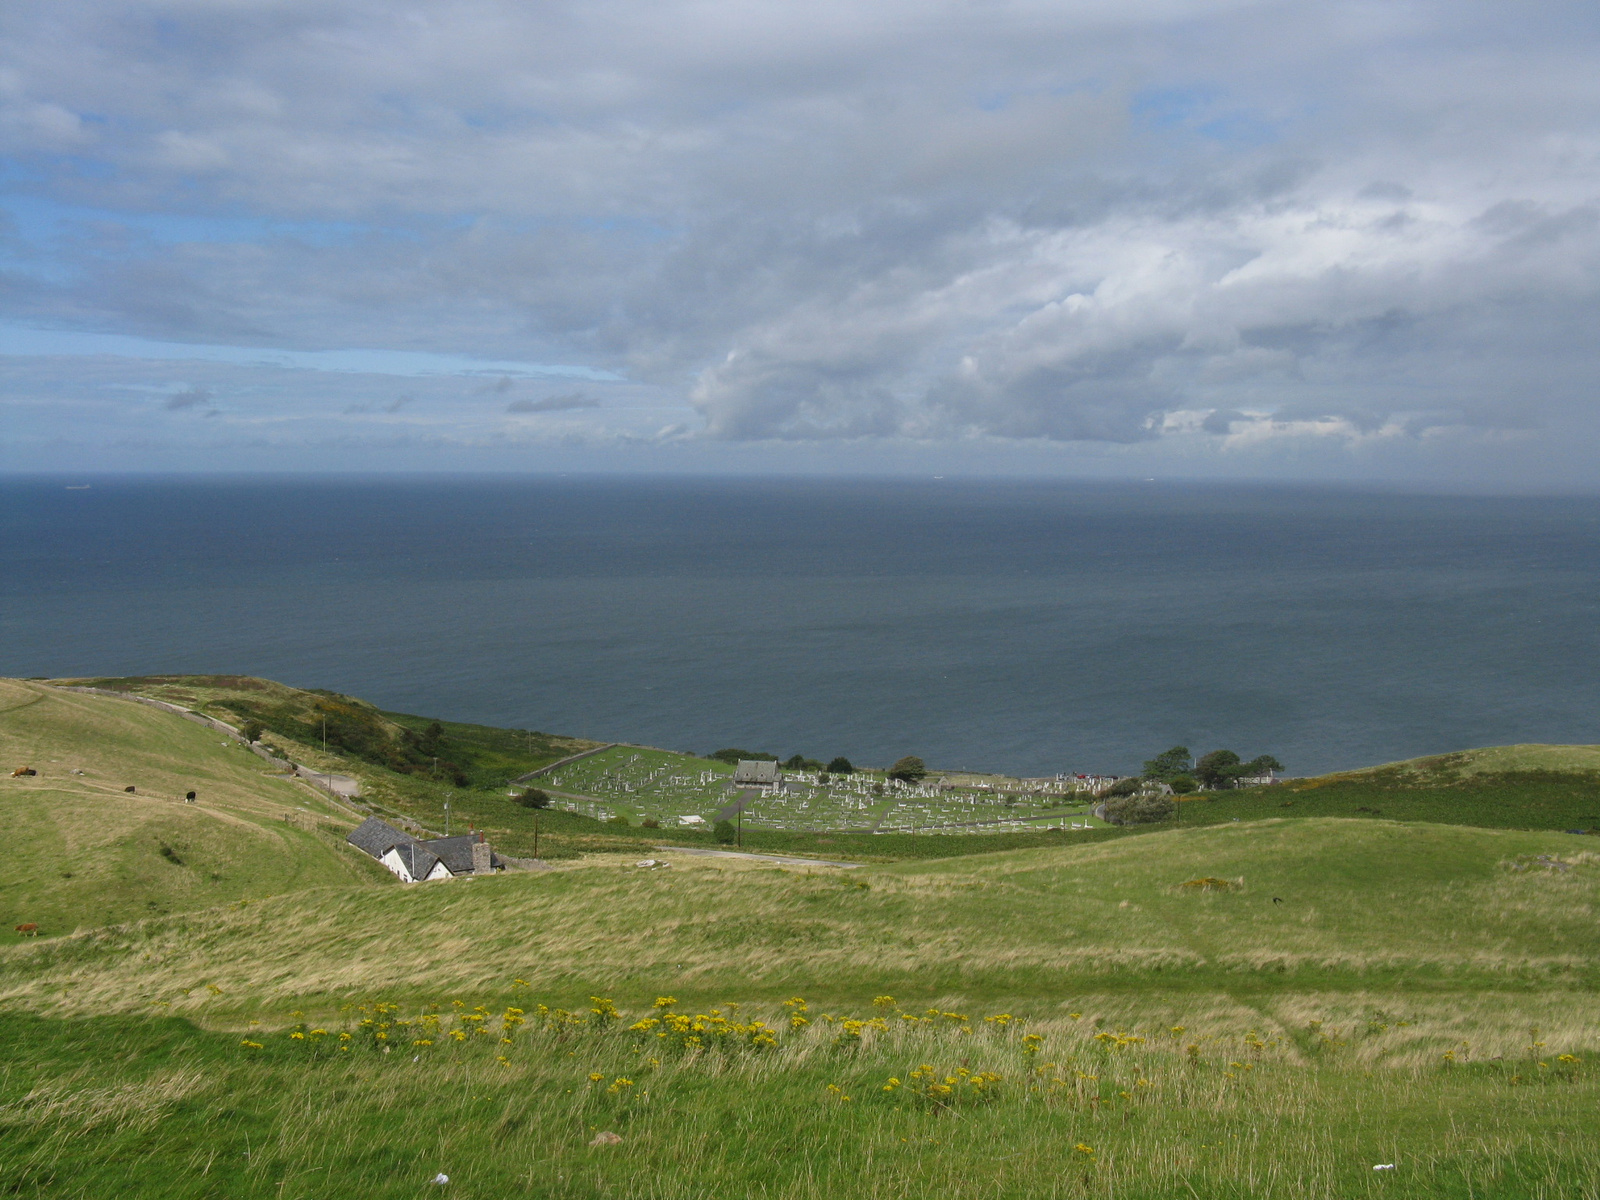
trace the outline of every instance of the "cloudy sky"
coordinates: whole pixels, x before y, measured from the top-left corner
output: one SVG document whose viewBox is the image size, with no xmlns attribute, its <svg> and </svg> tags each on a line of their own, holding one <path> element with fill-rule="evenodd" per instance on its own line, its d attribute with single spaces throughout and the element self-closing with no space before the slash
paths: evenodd
<svg viewBox="0 0 1600 1200">
<path fill-rule="evenodd" d="M 1417 480 L 1464 486 L 1595 486 L 1600 437 L 1600 9 L 1590 3 L 1216 0 L 770 0 L 456 0 L 58 0 L 0 7 L 0 469 L 321 469 L 956 470 L 1102 475 Z"/>
</svg>

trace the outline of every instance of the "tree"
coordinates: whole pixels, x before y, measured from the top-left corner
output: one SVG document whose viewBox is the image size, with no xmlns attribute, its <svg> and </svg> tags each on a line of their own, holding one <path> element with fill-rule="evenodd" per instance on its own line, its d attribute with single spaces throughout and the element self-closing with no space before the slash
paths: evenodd
<svg viewBox="0 0 1600 1200">
<path fill-rule="evenodd" d="M 1168 782 L 1174 794 L 1185 795 L 1195 792 L 1197 788 L 1197 782 L 1192 776 L 1186 774 L 1175 777 Z"/>
<path fill-rule="evenodd" d="M 1193 769 L 1190 752 L 1186 746 L 1175 746 L 1146 762 L 1143 767 L 1143 777 L 1170 783 L 1176 776 L 1188 774 Z"/>
<path fill-rule="evenodd" d="M 250 720 L 243 725 L 240 731 L 241 736 L 250 744 L 254 744 L 260 740 L 264 732 L 264 726 L 258 721 Z"/>
<path fill-rule="evenodd" d="M 725 748 L 712 753 L 709 758 L 735 766 L 740 761 L 777 761 L 776 755 L 764 752 L 755 752 L 734 748 Z"/>
<path fill-rule="evenodd" d="M 1260 776 L 1272 772 L 1285 770 L 1283 766 L 1275 757 L 1269 755 L 1261 755 L 1245 765 L 1244 769 L 1241 774 L 1249 776 Z"/>
<path fill-rule="evenodd" d="M 547 809 L 550 805 L 550 796 L 542 790 L 537 788 L 529 788 L 515 798 L 515 802 L 524 807 L 534 809 Z"/>
<path fill-rule="evenodd" d="M 1230 750 L 1220 749 L 1211 752 L 1201 757 L 1195 766 L 1194 775 L 1203 786 L 1213 789 L 1223 789 L 1232 787 L 1234 781 L 1241 772 L 1242 763 L 1238 754 Z"/>
<path fill-rule="evenodd" d="M 923 760 L 916 756 L 909 755 L 901 758 L 894 763 L 886 774 L 889 779 L 912 783 L 920 782 L 928 773 Z"/>
<path fill-rule="evenodd" d="M 837 756 L 826 764 L 826 770 L 829 774 L 840 775 L 848 775 L 854 773 L 854 768 L 849 759 L 843 756 Z"/>
<path fill-rule="evenodd" d="M 1134 795 L 1141 790 L 1142 780 L 1134 777 L 1128 777 L 1119 780 L 1108 789 L 1106 795 L 1113 797 L 1126 797 Z"/>
<path fill-rule="evenodd" d="M 1196 765 L 1194 774 L 1207 788 L 1224 789 L 1237 787 L 1240 779 L 1265 775 L 1271 771 L 1283 771 L 1282 763 L 1269 754 L 1261 755 L 1248 762 L 1241 761 L 1240 756 L 1230 750 L 1216 750 L 1202 757 Z"/>
<path fill-rule="evenodd" d="M 722 844 L 734 844 L 737 834 L 734 824 L 726 819 L 716 821 L 713 831 L 716 841 Z"/>
</svg>

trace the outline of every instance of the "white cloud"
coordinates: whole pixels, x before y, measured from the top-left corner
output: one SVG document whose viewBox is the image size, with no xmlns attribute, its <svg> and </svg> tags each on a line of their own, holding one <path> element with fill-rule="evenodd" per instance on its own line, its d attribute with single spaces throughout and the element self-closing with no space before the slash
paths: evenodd
<svg viewBox="0 0 1600 1200">
<path fill-rule="evenodd" d="M 1224 473 L 1274 446 L 1314 442 L 1332 453 L 1460 454 L 1462 477 L 1477 476 L 1466 445 L 1593 439 L 1600 368 L 1591 331 L 1600 305 L 1600 29 L 1571 3 L 1318 6 L 1299 0 L 842 4 L 669 2 L 394 4 L 297 0 L 63 0 L 0 10 L 0 153 L 11 155 L 13 220 L 1 228 L 0 316 L 35 326 L 253 352 L 312 369 L 374 370 L 372 356 L 337 366 L 350 349 L 461 361 L 568 364 L 599 380 L 622 374 L 671 398 L 670 441 L 896 439 L 971 447 L 976 439 L 1101 444 L 1136 458 L 1173 454 Z M 456 422 L 469 442 L 480 418 L 467 388 L 459 401 L 380 414 L 381 401 L 343 397 L 326 419 Z"/>
</svg>

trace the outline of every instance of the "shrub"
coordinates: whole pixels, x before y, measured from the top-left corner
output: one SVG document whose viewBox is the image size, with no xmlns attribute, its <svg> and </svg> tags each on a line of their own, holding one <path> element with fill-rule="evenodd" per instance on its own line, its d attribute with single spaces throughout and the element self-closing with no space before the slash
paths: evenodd
<svg viewBox="0 0 1600 1200">
<path fill-rule="evenodd" d="M 837 756 L 828 762 L 825 769 L 829 774 L 842 775 L 850 775 L 855 769 L 849 759 L 843 756 Z"/>
<path fill-rule="evenodd" d="M 646 817 L 641 822 L 641 828 L 650 829 L 660 829 L 660 823 L 658 819 L 654 817 Z"/>
<path fill-rule="evenodd" d="M 515 802 L 524 807 L 534 809 L 547 809 L 550 805 L 550 796 L 542 790 L 537 788 L 529 788 L 515 798 Z"/>
<path fill-rule="evenodd" d="M 1185 795 L 1195 792 L 1198 786 L 1196 780 L 1188 775 L 1178 775 L 1168 782 L 1174 794 Z"/>
<path fill-rule="evenodd" d="M 248 743 L 253 744 L 257 743 L 265 732 L 262 724 L 258 721 L 251 720 L 244 723 L 240 730 L 240 734 Z"/>
<path fill-rule="evenodd" d="M 737 833 L 734 824 L 730 821 L 724 819 L 716 822 L 714 826 L 714 835 L 717 841 L 722 844 L 731 844 L 736 841 Z"/>
<path fill-rule="evenodd" d="M 1176 804 L 1166 796 L 1156 795 L 1133 795 L 1113 798 L 1105 804 L 1105 819 L 1112 824 L 1125 825 L 1155 823 L 1171 819 L 1176 810 Z"/>
<path fill-rule="evenodd" d="M 624 814 L 616 814 L 606 820 L 606 824 L 616 826 L 629 827 L 630 823 Z"/>
<path fill-rule="evenodd" d="M 1131 796 L 1139 792 L 1142 786 L 1142 780 L 1132 777 L 1119 780 L 1109 788 L 1106 794 L 1112 797 L 1124 797 Z"/>
</svg>

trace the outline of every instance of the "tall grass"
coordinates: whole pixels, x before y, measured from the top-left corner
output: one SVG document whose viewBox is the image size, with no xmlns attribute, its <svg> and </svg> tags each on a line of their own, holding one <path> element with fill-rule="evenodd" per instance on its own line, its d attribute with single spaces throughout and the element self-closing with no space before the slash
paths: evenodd
<svg viewBox="0 0 1600 1200">
<path fill-rule="evenodd" d="M 661 1023 L 681 1005 L 610 1016 L 603 1000 L 572 1012 L 542 1009 L 530 998 L 503 1010 L 441 1000 L 408 1010 L 372 1002 L 324 1023 L 234 1034 L 206 1033 L 178 1021 L 9 1019 L 0 1030 L 9 1066 L 0 1084 L 0 1177 L 22 1194 L 150 1196 L 508 1196 L 778 1197 L 873 1196 L 1115 1197 L 1600 1196 L 1600 1137 L 1591 1118 L 1600 1090 L 1590 1050 L 1574 1054 L 1545 1033 L 1504 1030 L 1521 1048 L 1498 1059 L 1469 1050 L 1386 1064 L 1369 1052 L 1398 1029 L 1383 1013 L 1276 1033 L 1258 1024 L 1124 1027 L 1083 1012 L 1030 1021 L 1017 1014 L 906 1010 L 886 998 L 851 1014 L 822 1012 L 816 1005 L 722 1006 Z M 621 1141 L 593 1146 L 598 1133 L 615 1133 Z"/>
</svg>

